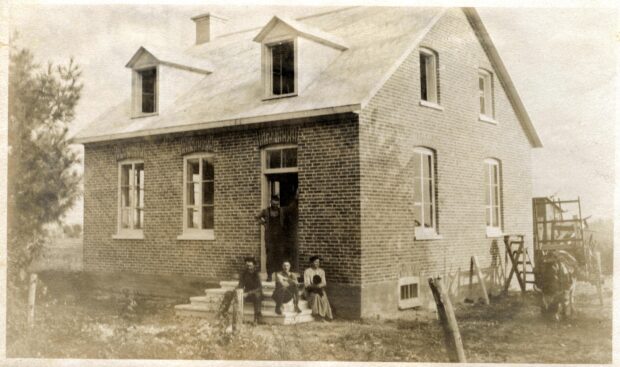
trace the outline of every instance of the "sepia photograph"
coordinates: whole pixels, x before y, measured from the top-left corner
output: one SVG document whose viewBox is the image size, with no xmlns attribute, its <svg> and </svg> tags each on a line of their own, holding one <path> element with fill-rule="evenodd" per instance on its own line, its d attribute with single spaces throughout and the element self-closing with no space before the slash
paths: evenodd
<svg viewBox="0 0 620 367">
<path fill-rule="evenodd" d="M 182 365 L 194 362 L 223 365 L 306 365 L 347 362 L 368 366 L 382 363 L 611 364 L 615 361 L 612 342 L 616 120 L 619 14 L 614 2 L 552 1 L 542 7 L 532 2 L 496 4 L 319 2 L 283 3 L 222 1 L 151 4 L 147 2 L 6 1 L 0 2 L 1 176 L 3 267 L 2 363 L 17 365 Z"/>
</svg>

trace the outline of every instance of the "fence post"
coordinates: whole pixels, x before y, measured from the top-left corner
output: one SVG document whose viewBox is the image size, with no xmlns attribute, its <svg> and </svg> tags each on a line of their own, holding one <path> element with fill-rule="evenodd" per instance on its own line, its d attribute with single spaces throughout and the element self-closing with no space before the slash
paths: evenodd
<svg viewBox="0 0 620 367">
<path fill-rule="evenodd" d="M 28 303 L 28 323 L 30 326 L 34 326 L 35 308 L 36 293 L 37 279 L 38 277 L 36 273 L 32 273 L 30 276 L 29 288 Z"/>
<path fill-rule="evenodd" d="M 243 293 L 243 289 L 235 289 L 235 300 L 233 304 L 233 311 L 232 326 L 233 332 L 239 332 L 241 329 L 243 321 L 244 304 Z"/>
<path fill-rule="evenodd" d="M 473 256 L 472 259 L 473 266 L 476 272 L 483 297 L 484 303 L 487 305 L 491 304 L 490 303 L 487 290 L 486 287 L 478 261 L 476 256 Z"/>
<path fill-rule="evenodd" d="M 602 282 L 602 275 L 601 260 L 600 253 L 601 252 L 597 251 L 595 252 L 596 260 L 596 284 L 600 305 L 603 306 L 604 302 L 603 303 Z"/>
<path fill-rule="evenodd" d="M 458 326 L 454 313 L 451 302 L 444 289 L 442 283 L 441 278 L 429 278 L 428 281 L 436 303 L 439 317 L 444 333 L 444 339 L 448 352 L 451 363 L 452 362 L 466 363 L 466 359 Z"/>
</svg>

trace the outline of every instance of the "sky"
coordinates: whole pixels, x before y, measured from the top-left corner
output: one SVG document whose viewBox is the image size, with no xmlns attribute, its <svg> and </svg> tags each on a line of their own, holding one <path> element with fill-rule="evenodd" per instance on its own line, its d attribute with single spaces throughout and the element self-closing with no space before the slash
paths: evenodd
<svg viewBox="0 0 620 367">
<path fill-rule="evenodd" d="M 591 215 L 596 218 L 609 218 L 613 216 L 614 171 L 617 68 L 616 54 L 619 37 L 617 10 L 608 8 L 572 8 L 503 8 L 483 7 L 478 10 L 507 68 L 543 143 L 543 148 L 534 149 L 532 155 L 533 179 L 533 196 L 553 196 L 569 199 L 581 197 L 584 216 Z M 10 10 L 11 28 L 19 33 L 17 43 L 32 50 L 39 62 L 53 61 L 63 63 L 72 57 L 82 66 L 84 89 L 71 130 L 76 131 L 130 96 L 130 70 L 123 67 L 142 44 L 180 48 L 192 46 L 194 39 L 194 25 L 190 17 L 210 11 L 229 18 L 228 26 L 231 31 L 262 26 L 276 13 L 296 17 L 318 12 L 326 8 L 302 6 L 295 7 L 239 5 L 123 5 L 101 4 L 83 5 L 13 3 Z M 67 222 L 81 222 L 82 202 L 67 216 Z"/>
</svg>

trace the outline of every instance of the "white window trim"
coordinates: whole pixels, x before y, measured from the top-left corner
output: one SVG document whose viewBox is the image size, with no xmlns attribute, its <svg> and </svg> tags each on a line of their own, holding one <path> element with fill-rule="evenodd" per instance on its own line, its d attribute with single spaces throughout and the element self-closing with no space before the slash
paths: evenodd
<svg viewBox="0 0 620 367">
<path fill-rule="evenodd" d="M 268 151 L 281 150 L 287 149 L 294 148 L 298 149 L 298 145 L 294 144 L 274 144 L 269 146 L 262 149 L 261 166 L 263 174 L 293 173 L 298 173 L 298 165 L 294 167 L 276 168 L 278 169 L 271 168 L 267 168 L 267 159 L 266 159 Z"/>
<path fill-rule="evenodd" d="M 426 101 L 424 100 L 420 100 L 419 105 L 424 107 L 428 107 L 436 110 L 443 111 L 444 109 L 444 107 L 435 103 Z"/>
<path fill-rule="evenodd" d="M 489 122 L 487 123 L 497 124 L 497 121 L 495 119 L 495 110 L 493 80 L 493 75 L 491 72 L 484 69 L 479 69 L 478 76 L 478 83 L 481 76 L 483 78 L 485 110 L 491 114 L 487 113 L 484 114 L 479 112 L 479 120 L 483 122 Z"/>
<path fill-rule="evenodd" d="M 202 229 L 188 228 L 187 219 L 187 165 L 187 161 L 191 159 L 200 159 L 209 157 L 214 158 L 216 154 L 210 153 L 196 153 L 184 156 L 183 161 L 183 191 L 182 214 L 183 230 L 181 235 L 177 236 L 177 240 L 215 240 L 214 229 Z M 202 196 L 202 187 L 199 191 L 199 200 L 201 208 L 199 211 L 201 217 L 198 223 L 202 223 L 202 207 L 203 203 Z M 202 173 L 203 165 L 200 163 L 199 174 L 202 180 Z M 215 203 L 215 197 L 214 199 L 214 205 Z"/>
<path fill-rule="evenodd" d="M 297 96 L 299 86 L 298 82 L 299 70 L 298 46 L 297 37 L 284 36 L 286 37 L 268 40 L 269 42 L 264 43 L 262 47 L 262 61 L 263 67 L 262 74 L 262 78 L 264 89 L 264 95 L 263 99 L 264 101 L 268 100 L 291 97 Z M 294 92 L 286 94 L 274 95 L 273 91 L 272 59 L 272 47 L 276 45 L 289 42 L 293 43 L 294 63 Z"/>
<path fill-rule="evenodd" d="M 144 234 L 143 229 L 126 228 L 122 228 L 122 189 L 121 185 L 122 175 L 122 166 L 131 164 L 133 171 L 136 164 L 144 164 L 144 160 L 134 159 L 126 159 L 118 162 L 117 197 L 118 195 L 117 206 L 117 233 L 112 235 L 112 239 L 144 239 Z M 146 169 L 144 175 L 146 181 Z M 130 195 L 134 195 L 133 194 L 130 190 Z M 133 219 L 133 212 L 131 217 Z M 144 222 L 142 225 L 144 226 Z"/>
<path fill-rule="evenodd" d="M 146 65 L 139 68 L 133 69 L 132 74 L 132 118 L 139 118 L 159 115 L 159 105 L 160 107 L 159 99 L 160 93 L 159 89 L 160 83 L 160 69 L 158 64 L 152 64 L 150 65 Z M 151 69 L 156 69 L 155 94 L 155 112 L 147 113 L 142 112 L 142 82 L 140 72 Z"/>
<path fill-rule="evenodd" d="M 503 224 L 502 220 L 503 206 L 501 195 L 502 187 L 502 176 L 501 163 L 498 159 L 488 158 L 484 160 L 484 164 L 493 167 L 493 166 L 497 167 L 498 179 L 497 187 L 498 185 L 498 216 L 497 220 L 498 226 L 486 225 L 486 237 L 490 238 L 494 238 L 503 236 Z M 489 175 L 485 178 L 486 182 L 485 185 L 489 185 L 489 201 L 492 208 L 493 186 L 493 173 L 491 169 L 489 169 Z M 491 210 L 491 224 L 493 221 L 493 210 Z M 489 206 L 485 205 L 485 211 L 489 210 Z M 486 220 L 486 211 L 485 213 L 485 222 Z"/>
<path fill-rule="evenodd" d="M 435 199 L 437 187 L 436 188 L 435 167 L 435 152 L 431 149 L 420 147 L 416 147 L 413 151 L 424 156 L 430 156 L 431 160 L 431 166 L 430 175 L 433 187 L 431 198 L 431 203 L 433 210 L 431 214 L 433 225 L 432 227 L 416 226 L 414 225 L 415 240 L 435 240 L 444 238 L 437 233 L 437 214 L 436 199 Z M 424 201 L 421 204 L 422 221 L 424 217 Z M 421 183 L 417 181 L 414 185 L 414 190 L 417 190 Z M 420 174 L 420 181 L 425 180 L 420 171 Z M 416 174 L 414 171 L 414 181 Z M 414 206 L 417 204 L 414 200 Z M 423 198 L 423 193 L 420 197 Z M 422 167 L 421 163 L 420 167 Z"/>
<path fill-rule="evenodd" d="M 437 54 L 436 52 L 430 49 L 426 48 L 420 48 L 419 51 L 420 54 L 428 57 L 432 61 L 430 67 L 427 63 L 426 76 L 426 80 L 427 84 L 426 88 L 427 94 L 427 98 L 425 101 L 420 93 L 420 105 L 437 109 L 442 109 L 440 105 L 439 98 L 439 89 Z M 421 81 L 421 74 L 419 80 Z M 429 71 L 431 71 L 430 76 Z"/>
<path fill-rule="evenodd" d="M 399 309 L 404 309 L 417 307 L 421 306 L 421 299 L 420 294 L 421 292 L 419 278 L 418 276 L 408 276 L 406 277 L 402 277 L 398 279 L 397 293 L 398 297 L 398 305 Z M 417 297 L 414 297 L 406 299 L 401 299 L 400 288 L 404 285 L 409 285 L 412 284 L 417 284 Z"/>
</svg>

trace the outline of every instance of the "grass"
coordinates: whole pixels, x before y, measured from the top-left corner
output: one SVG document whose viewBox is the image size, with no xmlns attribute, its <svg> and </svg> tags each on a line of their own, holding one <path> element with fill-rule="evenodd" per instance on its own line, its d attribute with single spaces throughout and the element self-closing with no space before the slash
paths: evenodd
<svg viewBox="0 0 620 367">
<path fill-rule="evenodd" d="M 438 321 L 413 319 L 413 313 L 403 313 L 403 318 L 398 320 L 335 321 L 330 323 L 315 323 L 285 326 L 248 326 L 238 336 L 227 333 L 227 326 L 215 319 L 182 318 L 174 315 L 173 305 L 178 302 L 98 294 L 81 289 L 68 288 L 38 295 L 36 325 L 30 329 L 25 323 L 25 292 L 9 297 L 7 340 L 7 357 L 154 359 L 212 359 L 301 360 L 448 362 Z M 589 363 L 611 363 L 611 290 L 605 292 L 606 305 L 600 308 L 592 286 L 582 286 L 578 288 L 577 305 L 578 314 L 570 320 L 559 323 L 543 320 L 534 294 L 523 297 L 516 293 L 493 299 L 491 306 L 463 304 L 456 304 L 456 313 L 468 362 Z"/>
</svg>

